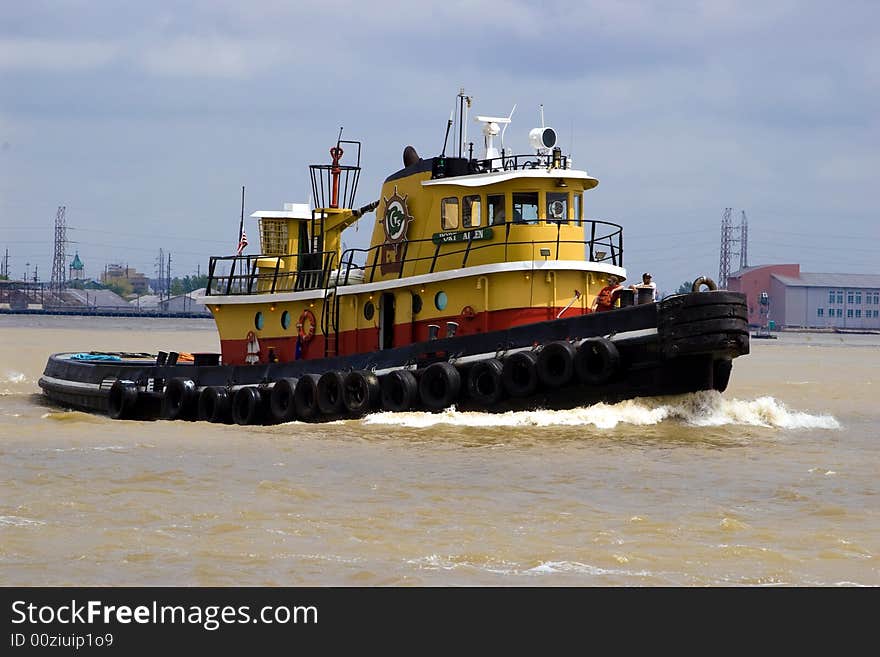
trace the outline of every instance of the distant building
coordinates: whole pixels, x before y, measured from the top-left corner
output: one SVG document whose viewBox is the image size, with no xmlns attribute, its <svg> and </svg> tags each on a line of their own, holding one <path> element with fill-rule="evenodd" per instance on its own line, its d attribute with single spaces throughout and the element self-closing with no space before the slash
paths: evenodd
<svg viewBox="0 0 880 657">
<path fill-rule="evenodd" d="M 108 284 L 120 279 L 126 280 L 131 284 L 132 292 L 139 295 L 147 293 L 149 288 L 149 281 L 146 275 L 134 269 L 124 265 L 116 264 L 112 264 L 106 266 L 101 278 L 102 283 Z"/>
<path fill-rule="evenodd" d="M 864 329 L 880 330 L 880 275 L 823 273 L 801 273 L 798 264 L 784 264 L 749 267 L 732 274 L 727 283 L 728 290 L 744 292 L 747 298 L 749 324 L 760 327 L 762 320 L 760 313 L 760 294 L 765 291 L 769 296 L 769 320 L 779 327 Z"/>
<path fill-rule="evenodd" d="M 84 266 L 77 252 L 76 252 L 75 256 L 69 267 L 69 281 L 84 280 Z"/>
</svg>

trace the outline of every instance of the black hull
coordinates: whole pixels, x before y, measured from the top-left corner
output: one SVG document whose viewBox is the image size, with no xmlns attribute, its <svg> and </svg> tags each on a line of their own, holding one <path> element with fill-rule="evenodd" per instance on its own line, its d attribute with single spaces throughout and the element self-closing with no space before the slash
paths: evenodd
<svg viewBox="0 0 880 657">
<path fill-rule="evenodd" d="M 399 368 L 410 369 L 416 377 L 435 362 L 451 362 L 466 381 L 470 367 L 481 360 L 505 357 L 518 351 L 537 351 L 554 341 L 578 345 L 583 339 L 603 336 L 613 342 L 618 358 L 611 373 L 587 384 L 574 375 L 558 386 L 543 385 L 520 396 L 507 395 L 487 405 L 468 395 L 464 384 L 453 402 L 458 409 L 497 412 L 538 408 L 565 409 L 603 401 L 610 402 L 637 397 L 726 389 L 733 359 L 750 352 L 745 295 L 724 290 L 672 296 L 659 302 L 527 325 L 481 334 L 444 338 L 376 352 L 294 362 L 238 366 L 179 364 L 159 367 L 154 361 L 88 362 L 70 360 L 66 354 L 51 355 L 39 384 L 49 399 L 62 406 L 107 413 L 110 389 L 116 380 L 128 381 L 137 392 L 138 404 L 125 417 L 149 419 L 169 415 L 162 410 L 163 383 L 179 377 L 193 382 L 196 392 L 210 386 L 233 392 L 242 387 L 256 387 L 265 396 L 275 381 L 334 371 L 370 370 L 381 376 Z M 303 419 L 322 420 L 339 418 L 340 414 L 319 414 Z M 426 407 L 417 400 L 410 406 L 415 410 Z M 269 413 L 261 415 L 268 423 Z"/>
</svg>

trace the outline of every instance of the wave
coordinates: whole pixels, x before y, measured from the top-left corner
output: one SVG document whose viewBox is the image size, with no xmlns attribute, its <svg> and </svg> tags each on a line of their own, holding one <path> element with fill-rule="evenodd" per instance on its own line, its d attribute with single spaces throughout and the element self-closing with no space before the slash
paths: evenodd
<svg viewBox="0 0 880 657">
<path fill-rule="evenodd" d="M 10 383 L 17 384 L 25 382 L 28 378 L 23 373 L 11 371 L 12 372 L 7 372 L 4 378 L 0 379 L 0 383 Z"/>
<path fill-rule="evenodd" d="M 655 425 L 665 421 L 676 421 L 695 426 L 743 425 L 787 429 L 840 429 L 840 424 L 834 417 L 789 410 L 782 402 L 768 396 L 750 400 L 726 399 L 716 391 L 702 391 L 694 393 L 665 397 L 631 399 L 614 404 L 601 403 L 569 410 L 512 411 L 501 413 L 458 411 L 453 406 L 439 413 L 419 412 L 398 413 L 382 412 L 370 415 L 363 419 L 364 424 L 401 426 L 413 428 L 425 428 L 445 424 L 470 427 L 575 426 L 592 425 L 600 429 L 612 429 L 621 424 L 640 426 Z"/>
</svg>

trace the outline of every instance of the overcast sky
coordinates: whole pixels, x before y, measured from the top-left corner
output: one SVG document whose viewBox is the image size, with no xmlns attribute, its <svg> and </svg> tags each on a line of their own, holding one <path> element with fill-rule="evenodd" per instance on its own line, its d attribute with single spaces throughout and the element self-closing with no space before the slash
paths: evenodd
<svg viewBox="0 0 880 657">
<path fill-rule="evenodd" d="M 70 256 L 78 249 L 89 276 L 97 276 L 108 262 L 121 262 L 153 276 L 159 248 L 172 252 L 173 275 L 204 272 L 210 255 L 231 254 L 237 241 L 241 186 L 246 186 L 246 213 L 309 200 L 308 163 L 325 162 L 341 125 L 346 138 L 364 142 L 358 206 L 379 198 L 381 180 L 400 167 L 403 147 L 411 143 L 424 158 L 441 151 L 445 124 L 460 86 L 475 98 L 472 113 L 505 115 L 518 104 L 505 144 L 527 153 L 527 130 L 540 124 L 538 105 L 577 165 L 601 180 L 587 195 L 586 214 L 622 224 L 629 281 L 650 269 L 661 290 L 674 290 L 683 280 L 718 275 L 721 213 L 731 206 L 737 226 L 744 210 L 749 224 L 749 265 L 793 261 L 809 272 L 879 273 L 880 231 L 875 190 L 880 153 L 880 2 L 692 1 L 399 2 L 342 0 L 158 2 L 4 1 L 0 23 L 0 258 L 8 247 L 13 278 L 38 265 L 41 280 L 50 278 L 56 208 L 66 205 Z M 374 216 L 343 237 L 349 247 L 367 243 Z M 257 235 L 255 220 L 247 220 L 253 253 Z"/>
</svg>

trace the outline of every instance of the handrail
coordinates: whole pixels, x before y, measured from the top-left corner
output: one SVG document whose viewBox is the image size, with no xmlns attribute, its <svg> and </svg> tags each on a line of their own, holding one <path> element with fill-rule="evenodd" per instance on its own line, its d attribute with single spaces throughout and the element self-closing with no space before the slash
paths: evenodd
<svg viewBox="0 0 880 657">
<path fill-rule="evenodd" d="M 380 251 L 385 245 L 381 244 L 366 248 L 349 248 L 339 254 L 334 251 L 279 255 L 215 256 L 210 258 L 206 296 L 224 295 L 244 295 L 283 291 L 325 290 L 325 295 L 332 288 L 349 284 L 352 271 L 362 271 L 366 282 L 374 283 L 377 266 L 380 262 Z M 460 258 L 459 268 L 465 268 L 474 254 L 489 249 L 504 248 L 503 261 L 507 260 L 509 247 L 532 246 L 532 260 L 540 245 L 555 247 L 552 260 L 558 260 L 562 245 L 584 245 L 587 260 L 591 262 L 608 262 L 616 266 L 623 266 L 623 230 L 620 225 L 596 219 L 586 219 L 583 224 L 590 223 L 589 239 L 573 240 L 561 240 L 561 228 L 565 221 L 539 220 L 557 224 L 557 232 L 553 238 L 544 240 L 510 240 L 511 227 L 517 225 L 536 225 L 513 221 L 490 226 L 495 229 L 504 226 L 504 240 L 476 244 L 472 238 L 461 242 L 434 242 L 433 238 L 407 240 L 402 247 L 397 279 L 403 277 L 404 265 L 430 261 L 428 271 L 433 273 L 440 259 Z M 408 257 L 412 246 L 431 243 L 433 247 L 427 255 Z M 276 258 L 272 272 L 261 272 L 257 260 Z M 281 271 L 281 259 L 291 259 L 291 268 L 287 271 Z M 339 269 L 335 279 L 330 275 L 338 258 Z M 218 265 L 229 263 L 228 272 L 218 270 Z M 354 262 L 360 256 L 364 255 L 362 264 Z"/>
</svg>

